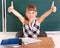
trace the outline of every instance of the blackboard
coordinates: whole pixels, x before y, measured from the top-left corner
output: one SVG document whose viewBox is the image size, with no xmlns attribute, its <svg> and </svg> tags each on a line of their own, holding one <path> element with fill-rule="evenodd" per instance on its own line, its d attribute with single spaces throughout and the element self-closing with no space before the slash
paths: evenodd
<svg viewBox="0 0 60 48">
<path fill-rule="evenodd" d="M 11 4 L 11 1 L 15 2 L 14 3 L 14 8 L 24 16 L 25 16 L 25 11 L 26 7 L 30 4 L 32 4 L 36 5 L 38 12 L 38 13 L 37 17 L 41 16 L 44 12 L 50 9 L 51 5 L 53 0 L 6 0 L 6 24 L 7 32 L 11 32 L 22 31 L 22 24 L 18 19 L 16 16 L 11 13 L 8 13 L 8 8 Z M 41 24 L 41 27 L 39 27 L 43 30 L 48 31 L 60 31 L 60 7 L 59 9 L 60 5 L 60 3 L 59 5 L 60 0 L 54 0 L 55 4 L 55 5 L 57 8 L 57 12 L 55 13 L 50 14 Z"/>
<path fill-rule="evenodd" d="M 3 31 L 2 26 L 2 0 L 0 0 L 0 32 L 2 32 Z"/>
</svg>

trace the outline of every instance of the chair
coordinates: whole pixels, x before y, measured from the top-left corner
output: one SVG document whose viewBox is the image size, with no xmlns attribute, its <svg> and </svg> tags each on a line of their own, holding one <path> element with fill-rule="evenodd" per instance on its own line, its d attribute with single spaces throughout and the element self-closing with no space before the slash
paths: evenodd
<svg viewBox="0 0 60 48">
<path fill-rule="evenodd" d="M 38 37 L 47 37 L 47 33 L 43 30 L 40 30 L 40 36 Z"/>
<path fill-rule="evenodd" d="M 16 37 L 19 38 L 25 37 L 24 36 L 24 35 L 22 31 L 20 31 L 16 33 Z M 40 30 L 40 34 L 39 37 L 47 37 L 47 33 L 43 30 Z"/>
<path fill-rule="evenodd" d="M 22 31 L 20 31 L 16 33 L 16 37 L 19 38 L 20 38 L 24 37 L 24 35 Z"/>
</svg>

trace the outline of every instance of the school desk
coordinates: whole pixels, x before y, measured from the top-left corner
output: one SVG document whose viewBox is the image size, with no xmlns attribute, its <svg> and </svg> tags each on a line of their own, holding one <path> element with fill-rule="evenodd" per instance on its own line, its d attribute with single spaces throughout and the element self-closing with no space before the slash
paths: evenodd
<svg viewBox="0 0 60 48">
<path fill-rule="evenodd" d="M 40 38 L 36 38 L 42 40 L 41 42 L 32 43 L 27 45 L 21 45 L 17 47 L 11 46 L 5 46 L 5 48 L 54 48 L 54 43 L 53 38 L 49 37 L 38 37 Z"/>
</svg>

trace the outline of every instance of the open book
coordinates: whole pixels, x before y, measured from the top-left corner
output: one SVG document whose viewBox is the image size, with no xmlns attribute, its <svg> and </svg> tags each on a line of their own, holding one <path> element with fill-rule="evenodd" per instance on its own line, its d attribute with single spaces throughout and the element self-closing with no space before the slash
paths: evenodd
<svg viewBox="0 0 60 48">
<path fill-rule="evenodd" d="M 39 42 L 40 42 L 42 41 L 37 39 L 31 38 L 21 38 L 25 45 L 32 43 Z"/>
</svg>

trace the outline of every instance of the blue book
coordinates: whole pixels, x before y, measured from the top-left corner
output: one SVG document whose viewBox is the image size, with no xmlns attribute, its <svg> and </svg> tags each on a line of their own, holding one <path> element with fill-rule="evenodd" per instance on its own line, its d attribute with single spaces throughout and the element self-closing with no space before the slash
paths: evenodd
<svg viewBox="0 0 60 48">
<path fill-rule="evenodd" d="M 22 40 L 18 38 L 9 38 L 11 39 L 6 39 L 2 40 L 1 45 L 7 45 L 16 44 L 21 45 L 22 44 Z"/>
</svg>

